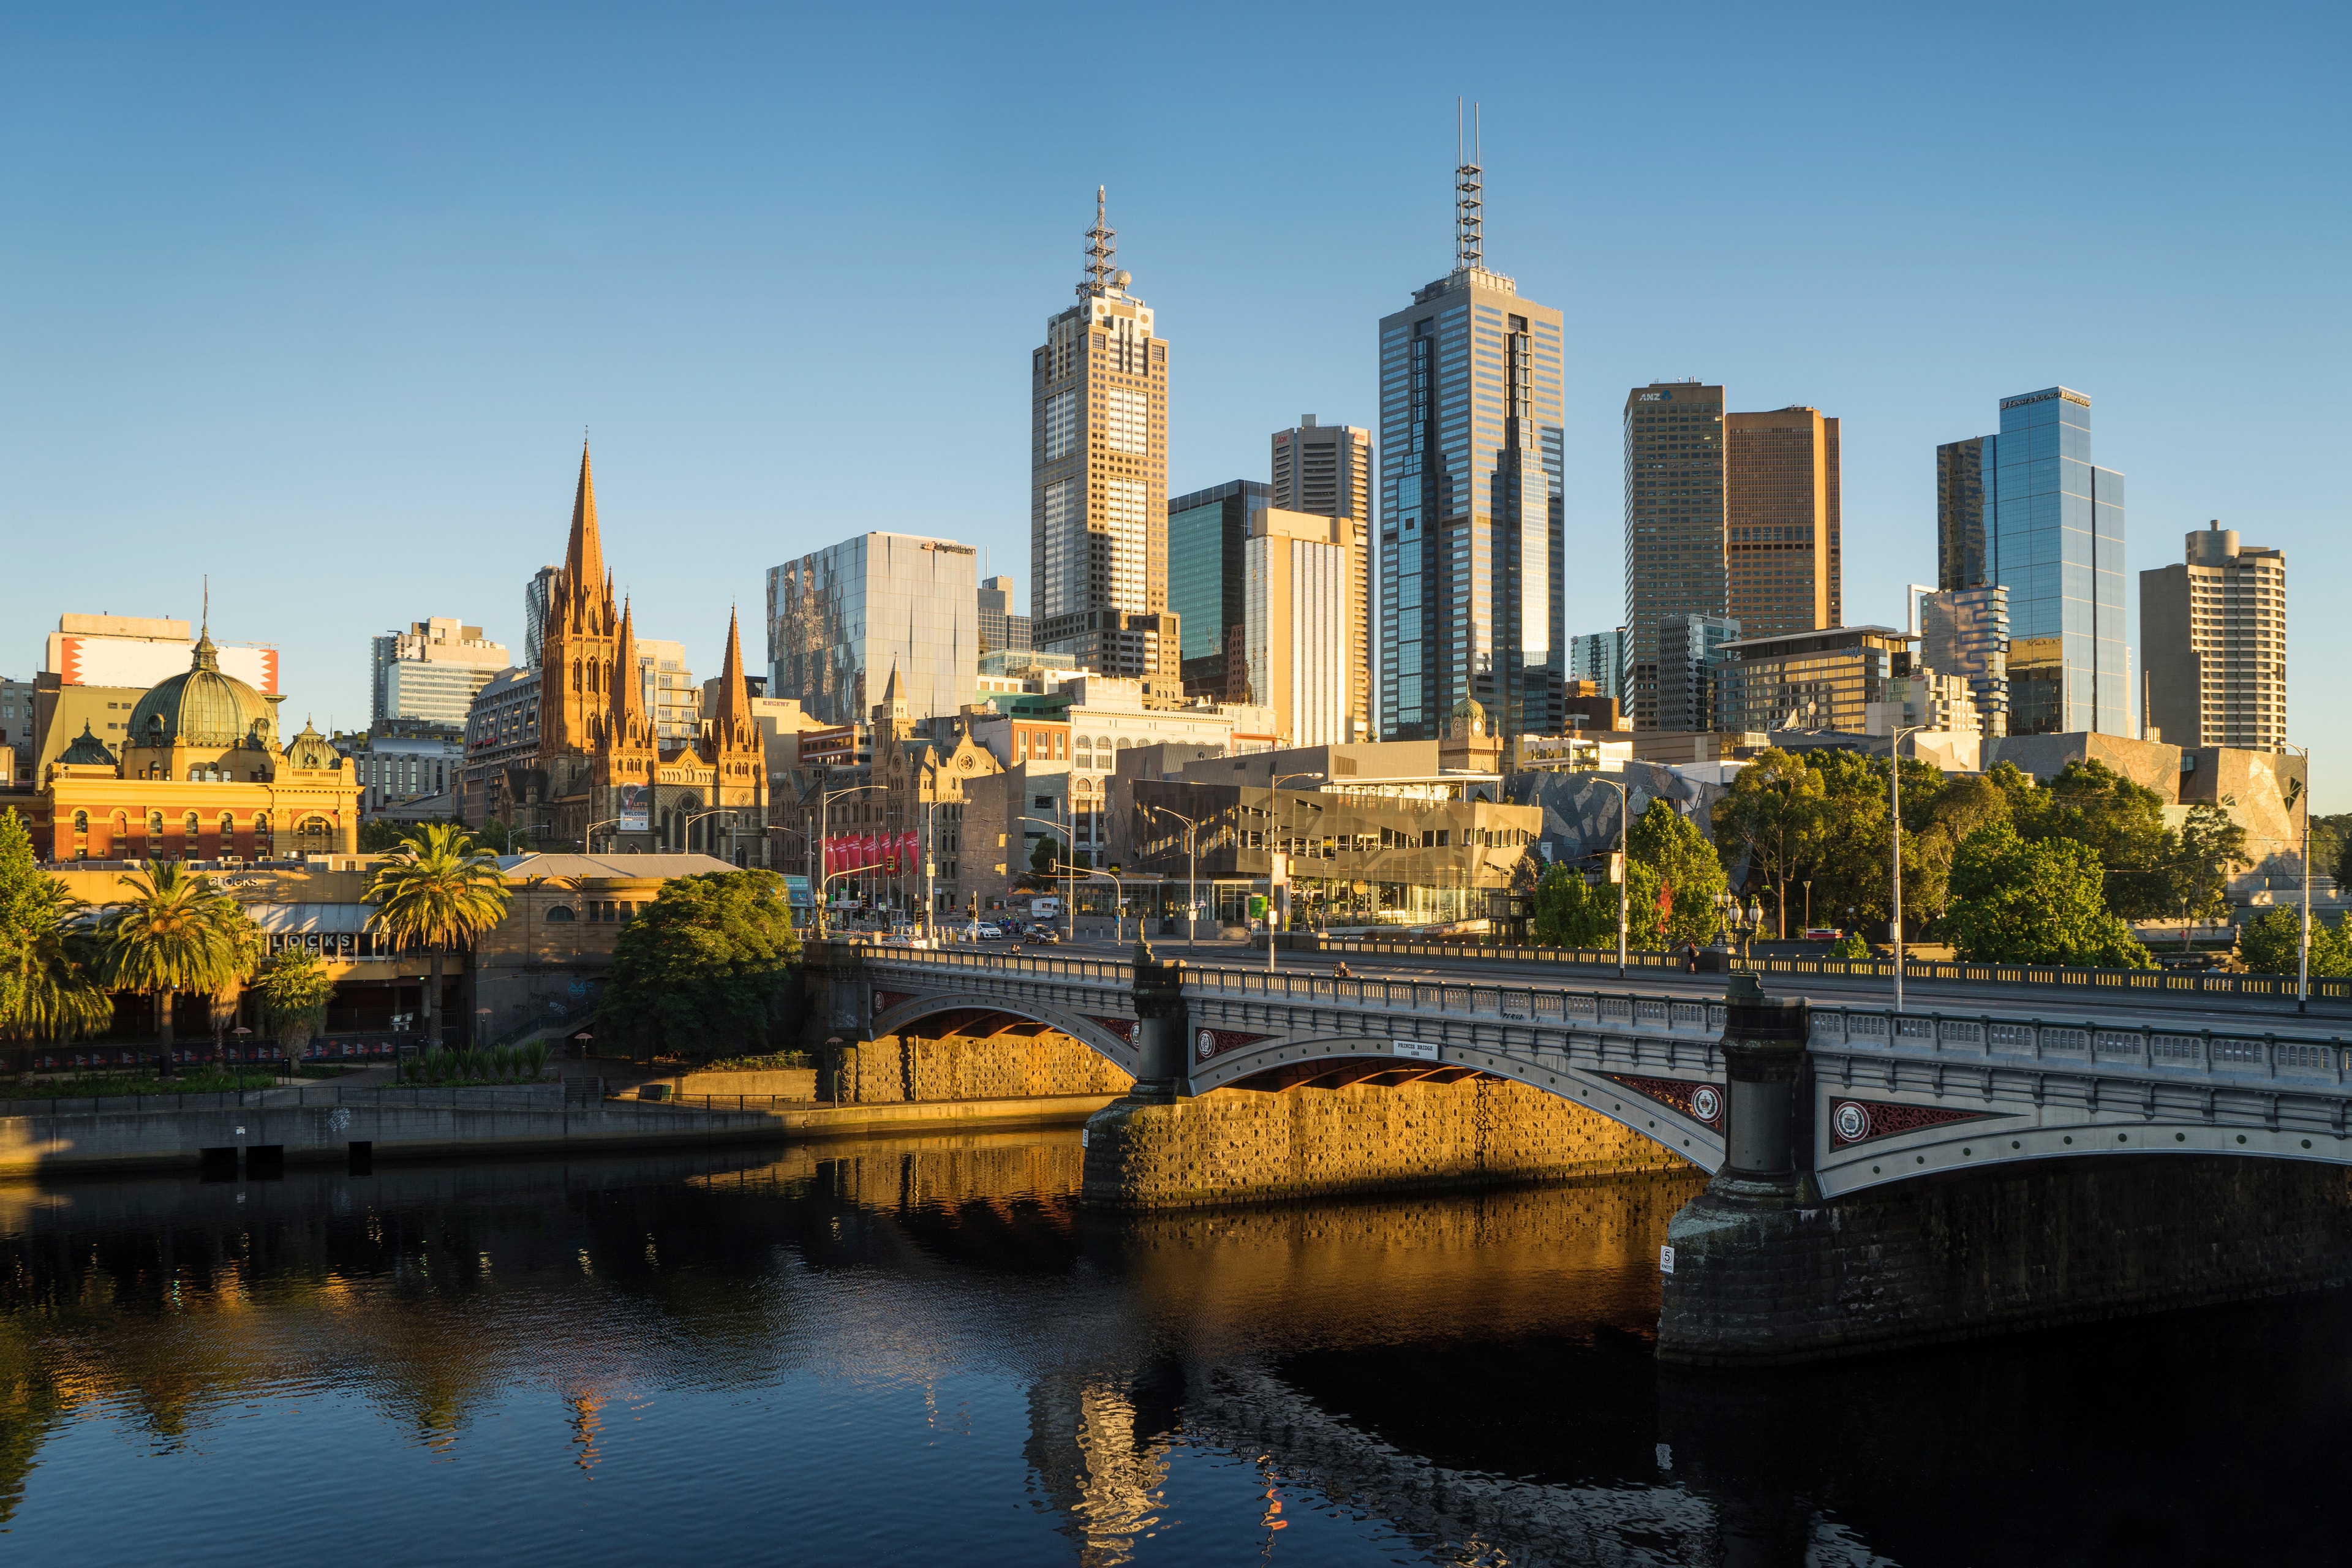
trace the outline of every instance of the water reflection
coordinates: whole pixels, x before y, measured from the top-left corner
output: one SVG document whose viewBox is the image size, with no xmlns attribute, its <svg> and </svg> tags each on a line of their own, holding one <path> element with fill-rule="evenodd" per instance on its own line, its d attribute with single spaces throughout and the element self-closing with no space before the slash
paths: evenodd
<svg viewBox="0 0 2352 1568">
<path fill-rule="evenodd" d="M 272 1556 L 331 1535 L 352 1561 L 437 1561 L 1171 1562 L 1706 1563 L 2275 1561 L 2333 1555 L 2332 1480 L 2352 1391 L 2341 1300 L 2315 1299 L 1761 1378 L 1660 1372 L 1650 1357 L 1657 1241 L 1694 1178 L 1113 1222 L 1079 1213 L 1076 1136 L 1028 1134 L 809 1147 L 785 1154 L 310 1173 L 246 1185 L 169 1180 L 0 1190 L 0 1515 L 27 1559 L 169 1557 L 213 1528 Z"/>
</svg>

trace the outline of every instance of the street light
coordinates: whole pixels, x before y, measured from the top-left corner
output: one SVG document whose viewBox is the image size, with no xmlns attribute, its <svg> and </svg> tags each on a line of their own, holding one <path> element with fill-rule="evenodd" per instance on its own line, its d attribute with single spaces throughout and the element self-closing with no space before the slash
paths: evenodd
<svg viewBox="0 0 2352 1568">
<path fill-rule="evenodd" d="M 2311 877 L 2309 791 L 2310 754 L 2308 747 L 2282 742 L 2289 749 L 2302 753 L 2305 763 L 2305 776 L 2299 788 L 2292 791 L 2286 803 L 2291 812 L 2300 801 L 2303 808 L 2301 917 L 2299 938 L 2297 1010 L 2299 1014 L 2307 1012 Z"/>
<path fill-rule="evenodd" d="M 1197 839 L 1198 825 L 1191 818 L 1163 806 L 1147 805 L 1145 810 L 1171 816 L 1185 825 L 1185 839 L 1188 857 L 1188 949 L 1197 948 Z"/>
<path fill-rule="evenodd" d="M 1065 901 L 1066 928 L 1071 940 L 1075 942 L 1075 883 L 1076 879 L 1075 826 L 1066 826 L 1056 818 L 1039 817 L 1024 813 L 1021 819 L 1025 822 L 1035 822 L 1062 836 L 1066 841 L 1064 857 L 1068 889 Z"/>
<path fill-rule="evenodd" d="M 829 837 L 829 804 L 831 799 L 860 791 L 887 789 L 887 785 L 873 784 L 857 784 L 829 791 L 824 787 L 820 774 L 819 795 L 820 798 L 818 833 L 809 850 L 817 888 L 817 907 L 815 912 L 816 934 L 821 941 L 829 933 L 825 915 L 824 889 L 833 877 L 850 873 L 824 873 L 822 868 L 823 847 Z"/>
<path fill-rule="evenodd" d="M 1297 777 L 1328 778 L 1328 773 L 1316 770 L 1284 773 L 1270 773 L 1268 790 L 1267 828 L 1265 834 L 1265 847 L 1268 857 L 1268 891 L 1266 919 L 1269 973 L 1275 973 L 1276 946 L 1275 940 L 1276 901 L 1274 875 L 1274 855 L 1272 826 L 1276 811 L 1278 784 L 1284 779 Z"/>
<path fill-rule="evenodd" d="M 1630 799 L 1624 784 L 1595 776 L 1593 782 L 1616 790 L 1621 797 L 1620 837 L 1614 862 L 1615 878 L 1620 889 L 1618 961 L 1619 978 L 1623 981 L 1628 967 L 1629 868 L 1627 858 Z"/>
<path fill-rule="evenodd" d="M 1893 878 L 1892 882 L 1893 937 L 1895 950 L 1895 1009 L 1900 1015 L 1904 1005 L 1904 983 L 1906 964 L 1906 944 L 1904 937 L 1901 879 L 1900 742 L 1904 735 L 1932 727 L 1927 725 L 1896 726 L 1891 731 L 1890 759 L 1892 813 L 1891 833 Z"/>
<path fill-rule="evenodd" d="M 740 808 L 714 808 L 701 813 L 689 815 L 686 820 L 684 835 L 685 843 L 683 847 L 690 849 L 692 826 L 695 823 L 713 816 L 725 815 L 734 816 Z M 730 840 L 732 830 L 732 824 L 730 820 Z M 730 858 L 731 864 L 731 853 Z"/>
<path fill-rule="evenodd" d="M 598 821 L 588 825 L 583 833 L 583 854 L 593 854 L 593 842 L 594 832 L 603 827 L 617 827 L 621 818 L 617 817 Z"/>
</svg>

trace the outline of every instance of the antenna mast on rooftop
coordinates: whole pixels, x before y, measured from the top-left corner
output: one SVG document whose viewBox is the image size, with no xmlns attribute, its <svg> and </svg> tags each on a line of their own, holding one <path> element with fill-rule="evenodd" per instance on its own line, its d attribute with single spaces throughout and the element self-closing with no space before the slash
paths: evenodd
<svg viewBox="0 0 2352 1568">
<path fill-rule="evenodd" d="M 1456 269 L 1483 269 L 1483 172 L 1480 163 L 1480 105 L 1471 106 L 1469 156 L 1464 157 L 1463 100 L 1457 97 L 1456 238 L 1457 243 Z"/>
<path fill-rule="evenodd" d="M 1110 293 L 1116 270 L 1116 231 L 1107 226 L 1106 187 L 1098 186 L 1097 220 L 1093 229 L 1087 233 L 1087 279 L 1077 287 L 1080 297 L 1098 297 Z"/>
</svg>

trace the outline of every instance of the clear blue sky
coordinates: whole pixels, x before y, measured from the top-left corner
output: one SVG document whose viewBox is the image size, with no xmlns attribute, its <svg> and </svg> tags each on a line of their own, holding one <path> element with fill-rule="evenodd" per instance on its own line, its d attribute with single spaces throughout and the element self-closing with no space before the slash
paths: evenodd
<svg viewBox="0 0 2352 1568">
<path fill-rule="evenodd" d="M 647 634 L 684 639 L 699 672 L 714 674 L 730 601 L 759 618 L 765 566 L 866 528 L 938 532 L 982 545 L 1027 588 L 1027 352 L 1071 296 L 1096 184 L 1108 184 L 1124 264 L 1173 344 L 1171 489 L 1265 475 L 1267 432 L 1298 416 L 1374 422 L 1376 319 L 1448 267 L 1454 94 L 1485 100 L 1490 264 L 1567 314 L 1571 632 L 1620 618 L 1618 411 L 1629 384 L 1685 374 L 1727 384 L 1735 408 L 1811 403 L 1843 419 L 1848 619 L 1899 622 L 1903 583 L 1933 577 L 1933 447 L 1995 428 L 1999 396 L 2062 382 L 2092 395 L 2096 459 L 2128 475 L 2131 584 L 2210 517 L 2289 552 L 2292 734 L 2318 751 L 2321 808 L 2352 810 L 2352 701 L 2336 670 L 2335 596 L 2347 586 L 2347 7 L 1669 6 L 1289 7 L 257 7 L 10 6 L 0 22 L 0 672 L 28 674 L 60 610 L 191 616 L 209 570 L 216 635 L 281 645 L 290 714 L 363 722 L 368 635 L 434 613 L 465 617 L 520 648 L 520 584 L 561 551 L 582 426 L 593 428 L 607 554 Z"/>
</svg>

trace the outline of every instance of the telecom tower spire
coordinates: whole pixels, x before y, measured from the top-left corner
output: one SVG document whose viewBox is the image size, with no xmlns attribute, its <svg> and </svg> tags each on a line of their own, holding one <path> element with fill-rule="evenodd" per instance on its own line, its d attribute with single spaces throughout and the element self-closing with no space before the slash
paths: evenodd
<svg viewBox="0 0 2352 1568">
<path fill-rule="evenodd" d="M 1483 270 L 1483 172 L 1480 163 L 1479 106 L 1471 106 L 1471 138 L 1468 158 L 1464 157 L 1462 100 L 1457 99 L 1456 237 L 1456 269 Z"/>
<path fill-rule="evenodd" d="M 1107 226 L 1106 187 L 1097 185 L 1097 217 L 1094 226 L 1087 235 L 1087 280 L 1076 287 L 1080 297 L 1100 297 L 1111 291 L 1116 272 L 1116 231 Z"/>
</svg>

